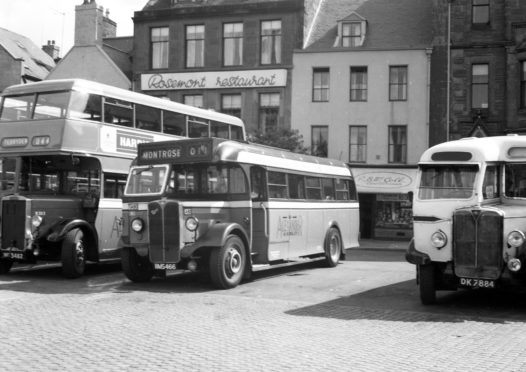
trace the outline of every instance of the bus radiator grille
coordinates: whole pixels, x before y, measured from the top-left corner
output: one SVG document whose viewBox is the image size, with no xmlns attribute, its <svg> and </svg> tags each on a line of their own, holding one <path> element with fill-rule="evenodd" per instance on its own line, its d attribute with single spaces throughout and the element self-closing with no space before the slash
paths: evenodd
<svg viewBox="0 0 526 372">
<path fill-rule="evenodd" d="M 489 279 L 498 279 L 503 265 L 502 252 L 502 239 L 503 217 L 494 211 L 490 211 L 477 209 L 455 211 L 453 218 L 453 254 L 455 273 L 458 277 Z"/>
<path fill-rule="evenodd" d="M 24 250 L 25 233 L 26 203 L 24 200 L 7 200 L 3 202 L 2 213 L 2 237 L 1 246 L 3 249 L 12 247 L 14 242 L 17 248 Z"/>
<path fill-rule="evenodd" d="M 180 261 L 179 236 L 179 207 L 177 203 L 171 202 L 164 203 L 162 202 L 153 202 L 148 205 L 149 225 L 150 246 L 149 253 L 151 262 L 156 263 L 176 263 Z"/>
</svg>

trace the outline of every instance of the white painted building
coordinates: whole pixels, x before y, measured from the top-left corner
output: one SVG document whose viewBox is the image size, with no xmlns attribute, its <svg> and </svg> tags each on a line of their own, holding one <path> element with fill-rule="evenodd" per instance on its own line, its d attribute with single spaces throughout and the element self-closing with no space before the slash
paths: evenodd
<svg viewBox="0 0 526 372">
<path fill-rule="evenodd" d="M 430 62 L 431 50 L 431 3 L 427 0 L 368 0 L 351 14 L 335 14 L 332 28 L 314 40 L 306 40 L 309 44 L 293 53 L 291 129 L 298 129 L 313 153 L 350 162 L 356 179 L 361 205 L 361 238 L 410 238 L 412 221 L 410 193 L 415 187 L 416 162 L 428 146 Z M 323 22 L 331 21 L 326 14 Z"/>
</svg>

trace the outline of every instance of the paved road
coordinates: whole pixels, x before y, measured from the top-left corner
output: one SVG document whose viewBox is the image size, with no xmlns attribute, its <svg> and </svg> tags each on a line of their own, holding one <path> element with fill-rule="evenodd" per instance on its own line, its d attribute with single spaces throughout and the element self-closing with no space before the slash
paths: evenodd
<svg viewBox="0 0 526 372">
<path fill-rule="evenodd" d="M 335 269 L 323 268 L 317 263 L 255 273 L 253 280 L 228 291 L 213 290 L 195 274 L 177 275 L 139 285 L 127 281 L 116 265 L 90 266 L 86 276 L 77 280 L 62 280 L 59 268 L 53 265 L 30 269 L 18 268 L 0 280 L 0 371 L 491 371 L 526 371 L 526 303 L 524 295 L 478 291 L 463 291 L 441 294 L 437 305 L 426 307 L 420 305 L 414 280 L 414 267 L 404 262 L 401 251 L 355 251 Z"/>
</svg>

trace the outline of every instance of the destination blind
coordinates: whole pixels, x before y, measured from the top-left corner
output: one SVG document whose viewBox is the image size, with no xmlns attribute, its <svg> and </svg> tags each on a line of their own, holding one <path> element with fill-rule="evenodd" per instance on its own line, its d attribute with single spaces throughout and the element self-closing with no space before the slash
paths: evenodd
<svg viewBox="0 0 526 372">
<path fill-rule="evenodd" d="M 144 143 L 138 145 L 138 165 L 171 163 L 174 162 L 179 163 L 212 160 L 212 139 L 201 139 L 199 140 L 185 140 L 169 141 L 153 143 Z"/>
</svg>

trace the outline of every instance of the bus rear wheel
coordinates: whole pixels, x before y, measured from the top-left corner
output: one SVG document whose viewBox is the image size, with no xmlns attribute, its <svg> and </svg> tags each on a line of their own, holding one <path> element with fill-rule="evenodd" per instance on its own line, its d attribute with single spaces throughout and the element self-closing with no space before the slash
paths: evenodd
<svg viewBox="0 0 526 372">
<path fill-rule="evenodd" d="M 425 265 L 419 265 L 419 288 L 421 303 L 425 305 L 430 305 L 435 303 L 436 301 L 435 272 L 434 265 L 430 264 Z"/>
<path fill-rule="evenodd" d="M 341 236 L 337 228 L 331 227 L 328 232 L 325 239 L 324 246 L 326 258 L 326 264 L 330 267 L 335 267 L 338 263 L 340 259 L 342 252 L 342 241 Z"/>
<path fill-rule="evenodd" d="M 127 278 L 137 283 L 150 281 L 154 274 L 154 269 L 152 264 L 149 260 L 148 256 L 143 257 L 137 254 L 136 250 L 134 248 L 126 247 L 122 249 L 121 256 L 121 263 L 123 271 Z"/>
<path fill-rule="evenodd" d="M 61 253 L 62 269 L 63 275 L 68 278 L 77 278 L 83 275 L 85 270 L 85 254 L 84 235 L 81 229 L 73 229 L 67 233 L 62 243 Z"/>
<path fill-rule="evenodd" d="M 8 259 L 0 259 L 0 275 L 2 275 L 7 274 L 10 270 L 13 264 L 13 261 Z"/>
<path fill-rule="evenodd" d="M 220 289 L 227 289 L 236 287 L 241 281 L 243 277 L 246 264 L 246 253 L 243 241 L 237 235 L 229 235 L 221 248 L 213 250 L 210 255 L 210 277 L 214 286 Z"/>
</svg>

